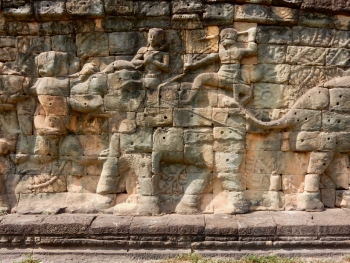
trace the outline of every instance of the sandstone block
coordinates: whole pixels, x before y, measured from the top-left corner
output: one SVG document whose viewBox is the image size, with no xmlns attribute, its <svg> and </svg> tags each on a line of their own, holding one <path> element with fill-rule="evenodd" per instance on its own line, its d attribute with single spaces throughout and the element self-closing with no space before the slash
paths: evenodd
<svg viewBox="0 0 350 263">
<path fill-rule="evenodd" d="M 106 95 L 104 99 L 105 107 L 106 110 L 118 110 L 124 112 L 142 110 L 143 99 L 145 96 L 145 92 L 142 90 L 135 89 L 137 90 L 118 90 L 115 94 L 111 95 Z"/>
<path fill-rule="evenodd" d="M 65 116 L 68 115 L 68 109 L 67 98 L 62 96 L 61 96 L 40 95 L 38 97 L 40 103 L 44 108 L 47 115 Z"/>
<path fill-rule="evenodd" d="M 247 190 L 244 193 L 247 199 L 250 204 L 249 208 L 251 211 L 268 210 L 276 211 L 280 210 L 284 210 L 284 195 L 282 192 L 268 191 Z"/>
<path fill-rule="evenodd" d="M 172 3 L 172 11 L 174 14 L 189 13 L 199 13 L 203 11 L 203 7 L 202 2 L 201 0 L 188 0 L 184 1 L 180 0 L 173 0 Z"/>
<path fill-rule="evenodd" d="M 336 198 L 335 205 L 336 207 L 345 208 L 350 208 L 350 191 L 348 190 L 336 190 Z"/>
<path fill-rule="evenodd" d="M 323 28 L 315 28 L 307 27 L 295 26 L 297 27 L 293 27 L 292 32 L 293 44 L 295 45 L 306 46 L 310 46 L 329 47 L 332 42 L 333 38 L 333 32 L 331 29 Z"/>
<path fill-rule="evenodd" d="M 203 29 L 193 30 L 186 31 L 186 53 L 202 53 L 209 54 L 214 52 L 218 52 L 218 42 L 219 28 L 216 26 L 210 26 Z M 209 34 L 211 37 L 207 40 L 206 38 Z"/>
<path fill-rule="evenodd" d="M 326 65 L 329 66 L 345 67 L 349 67 L 350 63 L 349 58 L 349 53 L 348 49 L 335 49 L 331 48 L 330 50 L 329 48 L 326 58 Z"/>
<path fill-rule="evenodd" d="M 253 66 L 249 73 L 248 72 L 249 78 L 248 82 L 260 82 L 275 83 L 279 84 L 288 83 L 291 70 L 291 69 L 289 65 L 283 64 L 276 65 L 270 64 L 258 64 L 260 65 Z M 246 68 L 244 67 L 243 66 L 242 71 Z"/>
<path fill-rule="evenodd" d="M 107 17 L 102 20 L 102 28 L 106 31 L 131 31 L 133 28 L 135 23 L 135 19 L 133 17 L 127 16 L 110 16 L 108 17 Z M 132 1 L 129 2 L 133 3 Z"/>
<path fill-rule="evenodd" d="M 262 45 L 258 45 L 258 62 L 262 64 L 266 63 L 267 64 L 280 64 L 285 62 L 286 56 L 286 46 L 278 45 L 268 45 L 260 44 Z"/>
<path fill-rule="evenodd" d="M 136 132 L 135 134 L 121 134 L 120 137 L 120 141 L 121 151 L 124 152 L 128 153 L 139 152 L 152 152 L 152 129 L 150 128 L 139 128 Z"/>
<path fill-rule="evenodd" d="M 107 235 L 111 234 L 116 235 L 121 235 L 128 234 L 132 219 L 132 217 L 128 216 L 124 216 L 104 215 L 99 215 L 92 223 L 89 229 L 89 233 L 95 235 Z"/>
<path fill-rule="evenodd" d="M 79 135 L 77 137 L 82 147 L 83 152 L 85 157 L 86 156 L 99 156 L 100 152 L 108 147 L 108 138 L 102 135 Z"/>
<path fill-rule="evenodd" d="M 336 196 L 336 190 L 334 189 L 320 189 L 321 191 L 321 200 L 325 207 L 332 208 L 336 207 L 335 206 Z"/>
<path fill-rule="evenodd" d="M 52 36 L 51 39 L 52 50 L 54 51 L 71 52 L 76 52 L 77 48 L 74 42 L 74 41 L 70 35 L 55 35 L 57 36 Z"/>
<path fill-rule="evenodd" d="M 61 96 L 68 97 L 69 93 L 69 80 L 66 78 L 42 77 L 44 78 L 39 78 L 35 84 L 36 92 L 38 95 L 42 95 Z"/>
<path fill-rule="evenodd" d="M 239 173 L 245 169 L 244 158 L 244 154 L 239 152 L 227 153 L 219 152 L 215 152 L 215 157 L 216 171 L 221 173 L 225 173 L 225 172 L 238 174 Z"/>
<path fill-rule="evenodd" d="M 268 20 L 269 16 L 269 11 L 268 7 L 260 5 L 256 5 L 249 4 L 245 5 L 239 6 L 237 4 L 235 7 L 235 11 L 234 18 L 235 16 L 235 21 L 252 22 L 266 24 Z"/>
<path fill-rule="evenodd" d="M 321 67 L 309 66 L 291 66 L 290 71 L 290 77 L 289 84 L 293 84 L 298 85 L 303 88 L 308 89 L 314 87 L 318 85 L 320 81 L 319 80 L 323 75 L 325 70 Z"/>
<path fill-rule="evenodd" d="M 350 119 L 347 114 L 342 113 L 338 113 L 325 111 L 322 115 L 322 130 L 326 132 L 338 132 L 345 131 L 347 126 L 350 121 Z"/>
<path fill-rule="evenodd" d="M 0 47 L 15 47 L 16 43 L 16 39 L 15 37 L 7 36 L 1 36 L 0 39 Z"/>
<path fill-rule="evenodd" d="M 271 175 L 269 174 L 249 174 L 248 172 L 246 182 L 247 180 L 247 190 L 248 190 L 269 191 L 270 187 L 270 183 Z"/>
<path fill-rule="evenodd" d="M 287 85 L 272 84 L 262 83 L 254 83 L 254 91 L 253 104 L 256 109 L 263 109 L 270 108 L 274 109 L 283 108 L 288 108 L 291 102 L 291 94 L 292 90 L 291 86 Z"/>
<path fill-rule="evenodd" d="M 287 50 L 286 62 L 291 64 L 312 65 L 317 65 L 322 66 L 325 64 L 326 50 L 327 49 L 321 48 L 303 47 L 289 46 Z"/>
<path fill-rule="evenodd" d="M 176 14 L 172 16 L 171 24 L 173 29 L 194 29 L 203 28 L 203 27 L 202 23 L 198 14 Z"/>
<path fill-rule="evenodd" d="M 142 39 L 141 34 L 139 34 L 135 32 L 114 32 L 116 33 L 112 33 L 108 34 L 109 51 L 111 55 L 112 54 L 122 55 L 133 54 L 135 53 L 138 46 L 139 39 Z"/>
<path fill-rule="evenodd" d="M 117 15 L 132 15 L 134 10 L 134 5 L 133 1 L 127 0 L 105 0 L 104 3 L 105 12 L 106 14 Z"/>
<path fill-rule="evenodd" d="M 247 179 L 245 175 L 246 174 L 239 174 L 224 172 L 220 172 L 217 176 L 219 180 L 222 185 L 222 188 L 226 191 L 245 191 L 247 187 Z"/>
<path fill-rule="evenodd" d="M 136 119 L 137 125 L 141 126 L 150 127 L 168 126 L 172 124 L 173 120 L 172 109 L 149 108 L 148 108 L 147 107 L 143 113 L 137 113 Z"/>
<path fill-rule="evenodd" d="M 170 5 L 169 3 L 164 1 L 162 2 L 142 1 L 137 1 L 139 2 L 135 2 L 135 14 L 139 16 L 166 16 L 170 15 Z"/>
<path fill-rule="evenodd" d="M 231 215 L 205 215 L 205 234 L 209 236 L 212 235 L 216 236 L 217 235 L 227 235 L 229 236 L 238 235 L 238 225 L 235 216 Z"/>
<path fill-rule="evenodd" d="M 0 61 L 14 61 L 16 57 L 16 49 L 11 47 L 2 47 L 4 48 L 0 48 Z"/>
<path fill-rule="evenodd" d="M 172 152 L 182 152 L 184 148 L 184 144 L 183 129 L 179 128 L 158 128 L 155 132 L 153 136 L 154 136 L 153 143 L 153 151 L 158 151 L 163 152 L 161 151 Z"/>
<path fill-rule="evenodd" d="M 233 23 L 234 7 L 234 5 L 230 4 L 212 4 L 210 5 L 206 5 L 204 11 L 203 17 L 203 21 L 205 25 L 229 25 Z"/>
<path fill-rule="evenodd" d="M 256 39 L 257 43 L 268 44 L 290 44 L 292 40 L 292 31 L 290 28 L 275 26 L 265 26 L 259 25 L 258 27 Z"/>
<path fill-rule="evenodd" d="M 67 20 L 68 18 L 67 12 L 66 10 L 65 1 L 41 1 L 37 2 L 34 2 L 34 10 L 36 18 L 39 21 L 43 21 L 62 20 Z"/>
<path fill-rule="evenodd" d="M 302 26 L 310 27 L 329 28 L 334 28 L 334 22 L 335 18 L 334 15 L 329 14 L 315 13 L 304 12 L 300 11 L 299 14 L 299 25 Z"/>
<path fill-rule="evenodd" d="M 317 174 L 319 175 L 323 173 L 332 160 L 333 154 L 332 152 L 312 152 L 310 156 L 310 159 L 307 172 L 311 174 Z"/>
<path fill-rule="evenodd" d="M 41 24 L 39 30 L 40 34 L 45 35 L 53 35 L 70 34 L 74 33 L 74 28 L 75 26 L 74 21 L 53 21 L 49 22 L 46 22 Z"/>
<path fill-rule="evenodd" d="M 335 28 L 339 30 L 349 30 L 350 28 L 350 20 L 349 16 L 341 15 L 335 15 Z"/>
<path fill-rule="evenodd" d="M 212 112 L 210 108 L 205 108 L 201 109 L 174 109 L 174 114 L 173 118 L 174 122 L 174 126 L 186 127 L 205 126 L 211 126 L 212 122 L 211 120 L 211 116 Z"/>
<path fill-rule="evenodd" d="M 159 17 L 140 17 L 140 18 L 136 20 L 135 28 L 153 28 L 158 27 L 164 29 L 171 29 L 172 27 L 172 21 L 170 17 L 168 16 L 161 16 Z"/>
<path fill-rule="evenodd" d="M 109 55 L 108 44 L 108 35 L 105 33 L 80 33 L 76 35 L 76 44 L 78 48 L 77 53 L 78 56 L 107 56 Z"/>
<path fill-rule="evenodd" d="M 281 148 L 281 135 L 278 133 L 274 133 L 270 134 L 247 134 L 246 139 L 247 149 L 248 149 L 252 151 L 279 151 Z"/>
<path fill-rule="evenodd" d="M 89 0 L 85 1 L 77 0 L 67 0 L 66 5 L 67 10 L 68 14 L 74 18 L 99 18 L 104 16 L 104 8 L 103 1 L 99 0 L 95 1 L 96 0 Z"/>
<path fill-rule="evenodd" d="M 5 8 L 3 9 L 3 13 L 5 17 L 8 21 L 14 21 L 12 20 L 21 21 L 33 21 L 34 19 L 34 15 L 33 4 L 31 3 L 23 3 L 25 4 L 15 7 L 11 7 Z"/>
<path fill-rule="evenodd" d="M 276 163 L 277 153 L 279 152 L 273 151 L 247 151 L 246 156 L 246 170 L 252 172 L 250 173 L 263 174 L 271 174 L 276 168 Z"/>
</svg>

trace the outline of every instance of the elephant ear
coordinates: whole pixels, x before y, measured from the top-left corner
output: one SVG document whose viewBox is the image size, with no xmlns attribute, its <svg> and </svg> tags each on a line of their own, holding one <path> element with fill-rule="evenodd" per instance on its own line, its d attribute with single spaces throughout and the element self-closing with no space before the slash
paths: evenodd
<svg viewBox="0 0 350 263">
<path fill-rule="evenodd" d="M 342 77 L 334 78 L 324 83 L 324 87 L 327 88 L 350 88 L 350 76 L 344 76 L 346 77 Z"/>
</svg>

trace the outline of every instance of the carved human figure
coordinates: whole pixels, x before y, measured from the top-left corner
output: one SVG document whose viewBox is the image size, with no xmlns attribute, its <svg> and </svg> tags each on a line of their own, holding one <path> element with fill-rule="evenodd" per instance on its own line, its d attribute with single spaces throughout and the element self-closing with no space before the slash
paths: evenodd
<svg viewBox="0 0 350 263">
<path fill-rule="evenodd" d="M 121 78 L 119 78 L 124 80 L 116 86 L 120 90 L 140 88 L 149 89 L 155 89 L 162 81 L 162 74 L 169 71 L 169 54 L 163 51 L 169 44 L 163 44 L 165 34 L 163 30 L 159 28 L 151 28 L 148 33 L 148 45 L 139 49 L 136 55 L 130 62 L 121 60 L 114 61 L 101 72 L 109 74 L 116 74 L 120 73 Z M 110 138 L 110 143 L 109 148 L 101 152 L 101 159 L 105 160 L 96 191 L 99 194 L 116 194 L 119 188 L 118 186 L 121 177 L 119 173 L 119 142 L 120 138 L 119 133 L 114 133 Z M 140 194 L 140 204 L 133 213 L 140 214 L 155 214 L 159 212 L 157 197 L 142 195 Z M 137 194 L 146 192 L 149 189 L 143 189 L 144 185 L 140 184 Z M 138 70 L 142 72 L 141 82 L 137 76 Z M 116 214 L 121 209 L 116 206 L 114 210 Z M 123 76 L 135 76 L 129 80 Z"/>
<path fill-rule="evenodd" d="M 205 85 L 211 87 L 217 88 L 216 87 L 228 90 L 233 90 L 233 97 L 242 104 L 246 104 L 251 97 L 252 91 L 250 87 L 245 85 L 245 89 L 234 89 L 234 84 L 238 84 L 242 83 L 240 71 L 240 62 L 244 57 L 256 54 L 257 50 L 257 45 L 254 41 L 256 36 L 256 28 L 252 28 L 247 31 L 238 33 L 234 28 L 225 28 L 220 33 L 220 38 L 219 53 L 213 53 L 198 61 L 193 63 L 187 63 L 183 66 L 185 72 L 216 62 L 220 62 L 220 70 L 216 73 L 203 73 L 198 75 L 194 80 L 190 94 L 187 99 L 181 102 L 185 104 L 191 102 L 193 98 L 201 87 Z M 237 42 L 238 34 L 242 34 L 247 32 L 248 36 L 248 40 L 247 47 L 241 47 Z"/>
<path fill-rule="evenodd" d="M 156 88 L 161 83 L 162 79 L 162 74 L 169 71 L 169 54 L 163 50 L 169 45 L 164 43 L 164 39 L 165 35 L 163 29 L 157 28 L 151 28 L 148 33 L 148 46 L 140 48 L 135 56 L 130 62 L 126 61 L 118 60 L 112 63 L 105 68 L 102 72 L 111 73 L 117 70 L 126 69 L 134 69 L 143 71 L 142 81 L 144 88 Z"/>
</svg>

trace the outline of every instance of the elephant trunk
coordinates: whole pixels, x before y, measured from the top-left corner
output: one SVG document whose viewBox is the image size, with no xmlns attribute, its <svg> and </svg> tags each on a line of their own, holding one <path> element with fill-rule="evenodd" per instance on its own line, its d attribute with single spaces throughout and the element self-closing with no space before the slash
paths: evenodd
<svg viewBox="0 0 350 263">
<path fill-rule="evenodd" d="M 281 118 L 279 119 L 267 122 L 259 120 L 249 111 L 241 106 L 240 104 L 240 108 L 245 115 L 246 120 L 255 126 L 262 129 L 281 129 L 285 128 L 289 126 L 288 120 L 288 116 L 289 112 Z"/>
</svg>

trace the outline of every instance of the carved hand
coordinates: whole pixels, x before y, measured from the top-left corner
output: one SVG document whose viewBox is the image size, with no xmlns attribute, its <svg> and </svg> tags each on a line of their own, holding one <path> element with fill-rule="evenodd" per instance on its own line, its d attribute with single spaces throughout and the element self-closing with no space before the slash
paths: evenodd
<svg viewBox="0 0 350 263">
<path fill-rule="evenodd" d="M 256 38 L 257 29 L 255 28 L 251 28 L 247 30 L 248 34 L 248 42 L 255 42 Z"/>
</svg>

